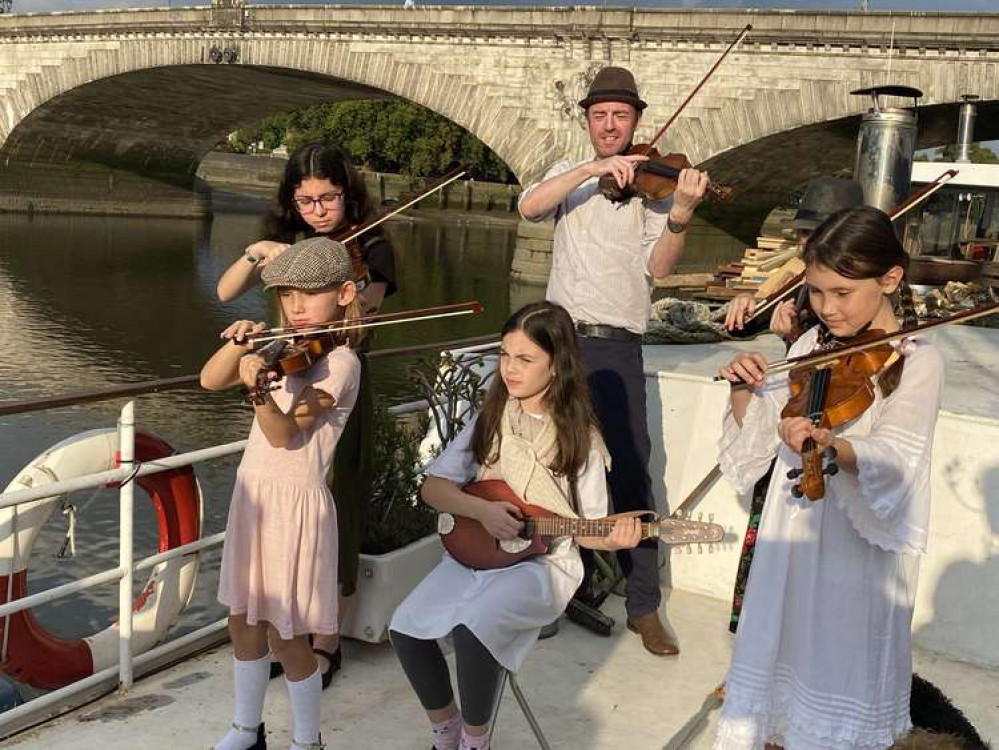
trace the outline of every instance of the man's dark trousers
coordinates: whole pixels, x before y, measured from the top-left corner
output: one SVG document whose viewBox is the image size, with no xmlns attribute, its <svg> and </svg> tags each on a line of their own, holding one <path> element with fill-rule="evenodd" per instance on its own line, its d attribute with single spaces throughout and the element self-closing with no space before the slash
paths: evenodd
<svg viewBox="0 0 999 750">
<path fill-rule="evenodd" d="M 579 336 L 579 342 L 596 414 L 612 463 L 609 479 L 611 499 L 614 512 L 655 510 L 648 467 L 651 451 L 651 445 L 647 427 L 645 379 L 640 341 L 623 341 Z M 657 540 L 643 540 L 636 549 L 618 551 L 619 564 L 626 577 L 626 612 L 631 621 L 658 609 L 661 601 Z"/>
</svg>

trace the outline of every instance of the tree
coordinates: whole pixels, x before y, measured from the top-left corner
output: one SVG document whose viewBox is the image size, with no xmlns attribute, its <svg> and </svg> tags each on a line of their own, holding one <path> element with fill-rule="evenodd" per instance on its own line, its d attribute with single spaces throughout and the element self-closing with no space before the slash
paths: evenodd
<svg viewBox="0 0 999 750">
<path fill-rule="evenodd" d="M 969 149 L 969 158 L 972 163 L 994 164 L 999 163 L 999 157 L 995 152 L 988 148 L 984 147 L 978 143 L 971 143 Z M 933 161 L 946 162 L 952 162 L 956 161 L 958 154 L 958 146 L 954 143 L 946 146 L 938 148 Z"/>
<path fill-rule="evenodd" d="M 251 143 L 261 139 L 265 148 L 272 149 L 284 144 L 290 151 L 310 141 L 328 139 L 343 148 L 356 163 L 377 171 L 397 172 L 415 177 L 436 175 L 455 162 L 471 162 L 476 179 L 512 182 L 513 175 L 502 160 L 475 136 L 449 120 L 423 107 L 404 100 L 354 100 L 327 103 L 269 117 L 254 126 L 237 131 L 223 148 L 245 152 Z"/>
</svg>

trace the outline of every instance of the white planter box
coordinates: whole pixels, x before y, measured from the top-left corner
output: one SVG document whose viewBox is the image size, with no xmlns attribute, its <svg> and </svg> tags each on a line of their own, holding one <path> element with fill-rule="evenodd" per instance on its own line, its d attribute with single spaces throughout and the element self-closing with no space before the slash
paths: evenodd
<svg viewBox="0 0 999 750">
<path fill-rule="evenodd" d="M 387 638 L 388 625 L 395 610 L 407 595 L 440 561 L 443 550 L 438 533 L 433 533 L 400 549 L 380 555 L 361 554 L 359 568 L 356 595 L 342 628 L 343 636 L 377 644 Z"/>
</svg>

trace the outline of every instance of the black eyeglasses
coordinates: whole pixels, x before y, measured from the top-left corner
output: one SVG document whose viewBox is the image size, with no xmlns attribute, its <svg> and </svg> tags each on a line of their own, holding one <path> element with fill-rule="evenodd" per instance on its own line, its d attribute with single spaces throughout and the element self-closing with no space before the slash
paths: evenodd
<svg viewBox="0 0 999 750">
<path fill-rule="evenodd" d="M 318 197 L 302 196 L 295 196 L 294 201 L 298 210 L 302 214 L 310 214 L 316 211 L 318 205 L 322 205 L 323 209 L 329 209 L 340 204 L 344 201 L 344 191 L 327 193 Z"/>
</svg>

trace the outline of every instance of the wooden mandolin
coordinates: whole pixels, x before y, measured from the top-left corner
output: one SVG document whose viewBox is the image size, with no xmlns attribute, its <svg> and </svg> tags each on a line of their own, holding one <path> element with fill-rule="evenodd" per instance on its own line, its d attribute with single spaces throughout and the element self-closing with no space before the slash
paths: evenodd
<svg viewBox="0 0 999 750">
<path fill-rule="evenodd" d="M 642 522 L 642 539 L 656 538 L 667 544 L 709 543 L 721 542 L 725 530 L 718 524 L 661 516 L 653 511 L 626 513 L 595 519 L 567 518 L 521 500 L 502 480 L 484 480 L 465 485 L 463 491 L 489 501 L 506 501 L 518 507 L 524 523 L 520 536 L 511 540 L 497 540 L 477 521 L 468 517 L 443 513 L 438 516 L 438 528 L 445 549 L 458 561 L 470 568 L 484 570 L 508 567 L 532 556 L 549 553 L 555 541 L 562 538 L 580 536 L 603 537 L 610 533 L 617 519 L 637 516 L 650 519 Z"/>
</svg>

